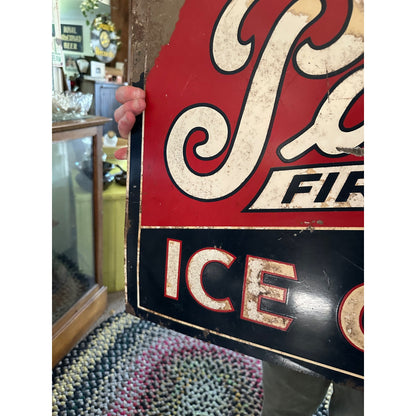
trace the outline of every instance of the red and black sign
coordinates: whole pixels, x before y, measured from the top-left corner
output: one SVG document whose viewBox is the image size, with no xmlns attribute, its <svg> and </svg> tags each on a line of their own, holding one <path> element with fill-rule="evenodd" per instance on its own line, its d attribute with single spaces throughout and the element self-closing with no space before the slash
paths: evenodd
<svg viewBox="0 0 416 416">
<path fill-rule="evenodd" d="M 363 210 L 364 206 L 363 123 L 363 2 L 356 0 L 306 0 L 294 1 L 258 0 L 186 0 L 169 43 L 163 47 L 146 80 L 147 107 L 132 133 L 130 156 L 127 247 L 127 274 L 128 300 L 136 315 L 155 320 L 183 332 L 271 361 L 279 355 L 338 381 L 347 379 L 360 385 L 363 379 L 364 330 L 363 325 Z"/>
</svg>

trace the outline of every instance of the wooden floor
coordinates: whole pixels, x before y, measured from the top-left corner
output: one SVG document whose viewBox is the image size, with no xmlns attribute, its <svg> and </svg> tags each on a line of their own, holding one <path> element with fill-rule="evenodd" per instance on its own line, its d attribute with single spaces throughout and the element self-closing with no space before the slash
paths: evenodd
<svg viewBox="0 0 416 416">
<path fill-rule="evenodd" d="M 88 331 L 84 338 L 92 331 L 103 322 L 109 318 L 109 317 L 121 312 L 125 312 L 125 294 L 124 290 L 119 292 L 114 292 L 108 293 L 107 304 L 106 310 L 104 312 L 101 316 Z"/>
</svg>

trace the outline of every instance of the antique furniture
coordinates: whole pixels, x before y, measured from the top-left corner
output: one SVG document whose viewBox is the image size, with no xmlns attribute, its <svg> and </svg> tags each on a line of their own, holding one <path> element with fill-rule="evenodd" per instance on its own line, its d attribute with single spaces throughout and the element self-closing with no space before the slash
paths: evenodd
<svg viewBox="0 0 416 416">
<path fill-rule="evenodd" d="M 52 231 L 52 284 L 53 327 L 52 332 L 52 365 L 55 366 L 77 343 L 86 333 L 105 309 L 107 300 L 107 288 L 102 285 L 102 191 L 103 187 L 102 144 L 103 125 L 111 120 L 104 117 L 87 116 L 74 120 L 59 121 L 52 124 Z"/>
</svg>

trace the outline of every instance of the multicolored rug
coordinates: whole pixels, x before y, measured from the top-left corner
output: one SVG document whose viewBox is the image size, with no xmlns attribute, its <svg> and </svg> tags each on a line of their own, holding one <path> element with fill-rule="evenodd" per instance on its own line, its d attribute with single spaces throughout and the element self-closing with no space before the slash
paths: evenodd
<svg viewBox="0 0 416 416">
<path fill-rule="evenodd" d="M 125 313 L 121 313 L 110 318 L 99 326 L 74 348 L 53 370 L 52 416 L 109 415 L 147 415 L 210 416 L 260 416 L 262 401 L 262 389 L 261 380 L 262 374 L 261 361 L 187 336 L 137 318 Z M 327 415 L 327 404 L 324 400 L 316 415 Z"/>
</svg>

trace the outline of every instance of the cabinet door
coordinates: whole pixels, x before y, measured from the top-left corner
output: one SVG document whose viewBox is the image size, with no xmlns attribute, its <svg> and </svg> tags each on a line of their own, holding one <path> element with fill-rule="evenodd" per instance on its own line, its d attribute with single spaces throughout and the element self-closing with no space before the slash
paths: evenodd
<svg viewBox="0 0 416 416">
<path fill-rule="evenodd" d="M 105 310 L 107 299 L 107 288 L 102 285 L 102 168 L 101 160 L 102 154 L 102 124 L 110 119 L 98 117 L 91 117 L 83 120 L 65 121 L 53 123 L 52 130 L 52 261 L 52 363 L 54 367 L 87 332 Z"/>
<path fill-rule="evenodd" d="M 93 178 L 87 175 L 84 171 L 77 169 L 77 164 L 83 164 L 93 167 L 92 160 L 86 159 L 84 155 L 92 153 L 92 137 L 61 141 L 52 143 L 52 225 L 52 280 L 53 286 L 52 297 L 53 323 L 57 322 L 67 311 L 95 285 L 94 249 L 94 215 Z"/>
<path fill-rule="evenodd" d="M 96 115 L 105 117 L 112 118 L 112 121 L 106 123 L 103 127 L 103 132 L 104 134 L 110 130 L 113 130 L 119 137 L 119 132 L 117 126 L 117 124 L 114 120 L 114 112 L 120 104 L 116 101 L 115 95 L 116 91 L 119 86 L 118 84 L 96 83 L 95 92 L 96 98 L 95 96 Z"/>
</svg>

